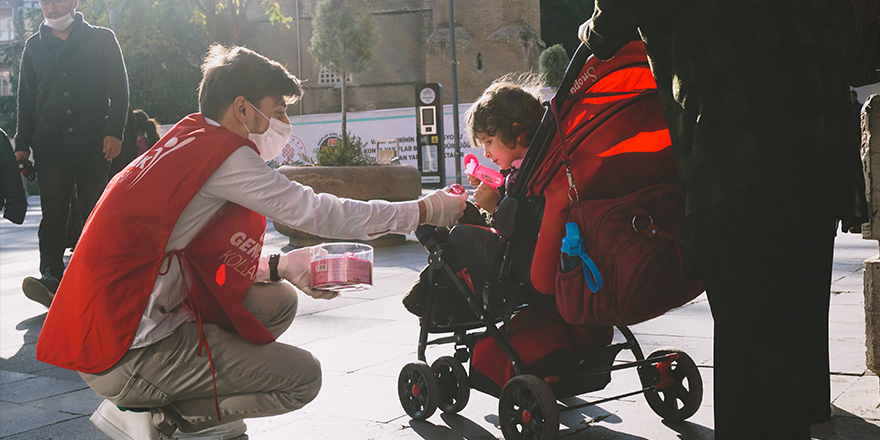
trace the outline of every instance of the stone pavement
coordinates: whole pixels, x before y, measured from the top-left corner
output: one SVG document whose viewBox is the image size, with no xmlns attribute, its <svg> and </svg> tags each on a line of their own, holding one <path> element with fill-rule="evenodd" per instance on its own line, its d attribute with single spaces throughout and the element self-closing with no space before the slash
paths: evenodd
<svg viewBox="0 0 880 440">
<path fill-rule="evenodd" d="M 418 322 L 399 302 L 426 263 L 427 252 L 411 238 L 406 245 L 375 249 L 374 289 L 328 301 L 317 301 L 302 294 L 298 318 L 280 340 L 312 351 L 322 362 L 325 383 L 318 398 L 300 411 L 276 417 L 247 420 L 251 440 L 324 439 L 401 439 L 472 440 L 501 438 L 496 398 L 474 391 L 466 408 L 458 415 L 435 414 L 425 422 L 412 422 L 399 404 L 396 388 L 397 375 L 406 363 L 416 360 Z M 37 231 L 40 217 L 39 197 L 33 196 L 25 225 L 19 226 L 0 220 L 0 440 L 105 439 L 87 420 L 101 401 L 74 373 L 35 361 L 35 346 L 45 315 L 45 308 L 26 299 L 20 289 L 22 278 L 38 272 Z M 712 394 L 712 321 L 705 294 L 694 301 L 663 316 L 632 327 L 645 353 L 668 346 L 684 349 L 698 364 L 706 388 L 702 407 L 691 419 L 680 423 L 664 423 L 639 395 L 561 414 L 560 438 L 572 439 L 671 440 L 713 439 Z M 832 390 L 837 416 L 826 424 L 814 427 L 813 438 L 827 440 L 880 439 L 879 379 L 865 368 L 862 261 L 878 253 L 878 244 L 849 234 L 839 237 L 836 248 L 831 309 L 831 346 Z M 635 369 L 614 372 L 611 383 L 602 391 L 579 397 L 589 401 L 634 390 L 639 386 Z M 265 240 L 267 252 L 284 249 L 288 241 L 270 227 Z M 451 345 L 430 347 L 428 361 L 453 353 Z M 774 417 L 771 413 L 754 417 Z M 758 389 L 754 399 L 762 398 Z"/>
</svg>

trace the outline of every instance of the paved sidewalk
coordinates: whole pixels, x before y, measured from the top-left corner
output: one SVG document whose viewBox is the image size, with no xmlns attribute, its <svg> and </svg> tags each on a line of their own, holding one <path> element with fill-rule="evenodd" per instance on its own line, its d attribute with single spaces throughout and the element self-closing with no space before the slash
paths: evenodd
<svg viewBox="0 0 880 440">
<path fill-rule="evenodd" d="M 495 398 L 473 391 L 467 407 L 458 415 L 442 415 L 439 411 L 426 422 L 412 422 L 399 405 L 395 382 L 402 366 L 415 359 L 419 323 L 399 303 L 426 262 L 427 252 L 412 239 L 405 245 L 376 249 L 374 289 L 329 301 L 318 301 L 301 295 L 299 316 L 280 340 L 312 351 L 322 362 L 325 383 L 318 398 L 300 411 L 276 417 L 247 420 L 251 440 L 319 439 L 386 440 L 408 439 L 469 440 L 501 438 Z M 37 232 L 40 216 L 39 197 L 31 196 L 27 221 L 22 227 L 0 220 L 0 440 L 106 439 L 87 419 L 101 401 L 74 373 L 35 361 L 35 346 L 47 309 L 26 299 L 20 289 L 22 278 L 36 274 L 38 265 Z M 703 405 L 693 418 L 681 423 L 663 423 L 639 395 L 561 414 L 560 437 L 565 439 L 680 440 L 713 439 L 712 394 L 713 389 L 712 322 L 705 294 L 662 317 L 631 327 L 646 354 L 657 348 L 671 346 L 685 350 L 699 365 L 705 388 Z M 879 379 L 866 369 L 861 262 L 878 253 L 878 244 L 849 234 L 839 237 L 836 248 L 831 309 L 831 343 L 832 393 L 838 415 L 830 422 L 813 428 L 813 438 L 828 440 L 880 439 Z M 606 389 L 581 398 L 590 401 L 636 389 L 639 385 L 635 370 L 616 371 Z M 266 238 L 266 252 L 285 249 L 287 239 L 270 228 Z M 453 353 L 449 345 L 429 348 L 428 361 Z M 760 399 L 762 390 L 756 390 L 755 399 Z M 774 417 L 771 413 L 754 417 Z"/>
</svg>

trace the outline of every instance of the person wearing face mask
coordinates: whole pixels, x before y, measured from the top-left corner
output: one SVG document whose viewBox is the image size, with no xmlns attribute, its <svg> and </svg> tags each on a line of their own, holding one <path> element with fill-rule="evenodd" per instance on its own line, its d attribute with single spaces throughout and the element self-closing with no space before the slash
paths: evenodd
<svg viewBox="0 0 880 440">
<path fill-rule="evenodd" d="M 113 439 L 204 438 L 246 439 L 244 418 L 276 415 L 299 409 L 315 398 L 321 385 L 320 363 L 307 351 L 274 341 L 289 327 L 297 311 L 297 293 L 293 286 L 314 298 L 331 299 L 336 293 L 311 288 L 308 247 L 280 255 L 260 256 L 267 217 L 307 232 L 329 238 L 370 239 L 389 233 L 410 233 L 420 224 L 452 226 L 462 214 L 466 197 L 439 190 L 411 202 L 358 201 L 317 193 L 266 166 L 266 161 L 276 157 L 292 135 L 285 108 L 302 96 L 300 82 L 281 65 L 245 48 L 213 45 L 205 59 L 199 93 L 200 112 L 183 118 L 151 149 L 123 169 L 111 181 L 87 223 L 42 329 L 35 356 L 41 361 L 80 372 L 85 382 L 105 400 L 92 417 L 93 424 Z"/>
<path fill-rule="evenodd" d="M 76 9 L 80 0 L 40 0 L 40 5 L 45 19 L 38 32 L 27 40 L 22 56 L 18 90 L 18 112 L 15 155 L 17 160 L 28 159 L 32 152 L 36 164 L 41 197 L 42 217 L 39 230 L 40 277 L 26 277 L 21 287 L 27 297 L 49 308 L 64 271 L 63 255 L 68 243 L 66 238 L 69 209 L 75 186 L 80 217 L 87 219 L 107 184 L 109 166 L 108 162 L 120 153 L 129 104 L 128 80 L 121 50 L 112 30 L 91 26 Z"/>
</svg>

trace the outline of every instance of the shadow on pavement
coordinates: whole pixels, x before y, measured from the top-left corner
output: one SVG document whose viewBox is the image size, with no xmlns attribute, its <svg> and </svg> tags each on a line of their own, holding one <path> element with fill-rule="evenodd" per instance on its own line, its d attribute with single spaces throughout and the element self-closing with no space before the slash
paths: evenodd
<svg viewBox="0 0 880 440">
<path fill-rule="evenodd" d="M 31 373 L 46 367 L 39 364 L 35 357 L 35 347 L 47 313 L 42 314 L 23 320 L 16 325 L 15 329 L 21 331 L 25 331 L 21 346 L 15 354 L 8 358 L 0 358 L 0 370 L 25 373 Z"/>
<path fill-rule="evenodd" d="M 651 440 L 644 437 L 624 433 L 594 424 L 599 423 L 620 424 L 624 422 L 618 415 L 607 411 L 599 406 L 595 405 L 574 410 L 560 412 L 560 425 L 558 437 L 570 439 L 602 439 L 625 440 Z M 500 429 L 499 419 L 497 414 L 486 415 L 485 420 Z M 572 405 L 586 402 L 580 398 L 573 397 L 560 400 L 568 405 Z M 698 437 L 682 437 L 682 440 L 702 440 Z"/>
<path fill-rule="evenodd" d="M 411 420 L 409 424 L 413 431 L 423 438 L 433 440 L 495 440 L 496 436 L 470 420 L 457 414 L 442 414 L 441 417 L 448 426 L 436 425 L 429 422 L 421 421 Z"/>
<path fill-rule="evenodd" d="M 26 319 L 22 321 L 16 325 L 16 330 L 26 330 L 26 335 L 25 340 L 28 341 L 27 335 L 31 335 L 31 332 L 36 332 L 32 335 L 33 337 L 33 342 L 35 342 L 41 330 L 47 314 L 49 312 L 45 312 L 45 313 Z"/>
<path fill-rule="evenodd" d="M 672 422 L 662 421 L 663 424 L 672 430 L 676 431 L 680 440 L 701 440 L 714 439 L 714 430 L 705 426 L 696 424 L 688 421 L 676 422 Z"/>
<path fill-rule="evenodd" d="M 845 411 L 838 407 L 835 407 L 835 415 L 830 421 L 817 425 L 811 426 L 811 438 L 820 440 L 833 439 L 837 440 L 844 439 L 849 440 L 876 439 L 880 439 L 880 426 L 870 422 L 857 415 Z"/>
</svg>

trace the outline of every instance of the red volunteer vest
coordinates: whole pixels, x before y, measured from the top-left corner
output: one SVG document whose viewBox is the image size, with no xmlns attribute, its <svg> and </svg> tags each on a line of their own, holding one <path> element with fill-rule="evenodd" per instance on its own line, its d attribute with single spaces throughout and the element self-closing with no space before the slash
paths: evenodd
<svg viewBox="0 0 880 440">
<path fill-rule="evenodd" d="M 221 163 L 244 144 L 256 150 L 255 144 L 221 127 L 208 124 L 200 114 L 192 114 L 180 121 L 152 148 L 116 175 L 107 187 L 88 220 L 46 318 L 37 346 L 36 359 L 61 367 L 89 373 L 101 372 L 114 365 L 130 347 L 163 262 L 180 265 L 190 280 L 186 304 L 194 313 L 198 321 L 214 323 L 229 331 L 235 331 L 256 344 L 274 341 L 273 335 L 240 304 L 253 281 L 265 231 L 265 217 L 234 204 L 228 205 L 184 250 L 164 251 L 171 232 L 183 210 Z"/>
<path fill-rule="evenodd" d="M 266 219 L 262 215 L 230 202 L 200 233 L 185 249 L 183 263 L 189 262 L 193 283 L 186 305 L 192 310 L 198 321 L 215 324 L 227 331 L 239 334 L 252 343 L 268 343 L 276 340 L 266 327 L 241 304 L 255 278 L 266 228 Z"/>
</svg>

